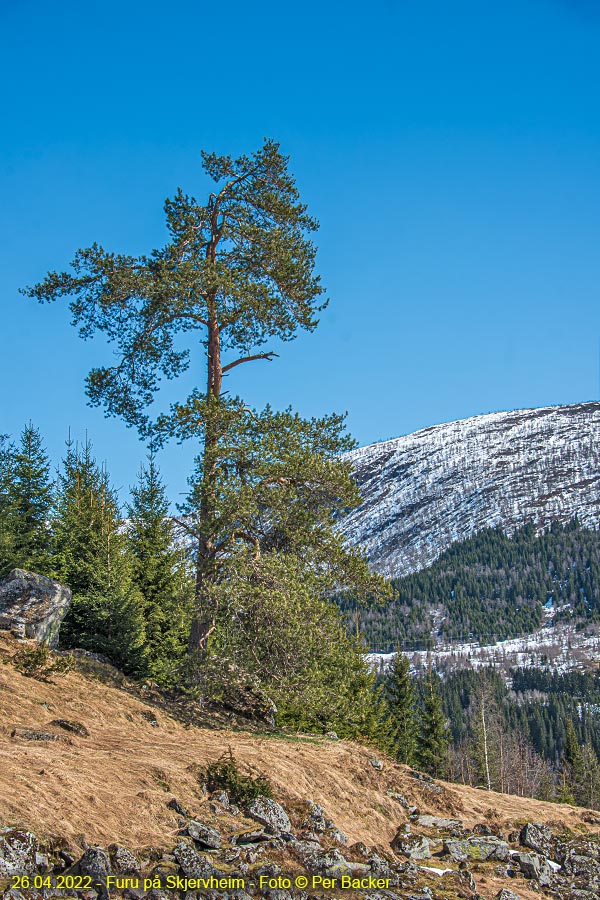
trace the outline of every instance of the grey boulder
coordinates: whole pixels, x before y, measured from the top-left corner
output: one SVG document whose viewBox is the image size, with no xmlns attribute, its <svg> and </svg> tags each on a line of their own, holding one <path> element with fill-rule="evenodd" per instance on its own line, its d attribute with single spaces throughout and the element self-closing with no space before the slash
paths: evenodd
<svg viewBox="0 0 600 900">
<path fill-rule="evenodd" d="M 283 807 L 274 800 L 264 797 L 256 797 L 249 805 L 247 810 L 250 817 L 261 824 L 272 833 L 287 832 L 291 831 L 291 823 L 289 818 Z"/>
<path fill-rule="evenodd" d="M 187 826 L 187 832 L 202 848 L 209 849 L 213 849 L 217 850 L 221 848 L 222 844 L 221 838 L 219 832 L 215 829 L 199 821 L 191 820 Z"/>
<path fill-rule="evenodd" d="M 543 855 L 550 858 L 554 858 L 555 843 L 551 829 L 547 825 L 536 823 L 527 823 L 520 832 L 519 840 L 522 845 Z"/>
<path fill-rule="evenodd" d="M 430 842 L 428 838 L 422 835 L 407 834 L 400 830 L 393 840 L 391 846 L 395 853 L 416 860 L 430 859 L 431 855 L 431 851 Z"/>
<path fill-rule="evenodd" d="M 490 860 L 505 861 L 510 858 L 510 850 L 507 843 L 497 838 L 490 836 L 488 837 L 477 837 L 461 840 L 445 840 L 444 845 L 444 853 L 450 855 L 455 861 L 483 861 Z M 519 854 L 524 856 L 527 854 Z"/>
<path fill-rule="evenodd" d="M 70 588 L 52 579 L 19 569 L 13 569 L 4 579 L 0 580 L 0 629 L 11 631 L 16 637 L 47 642 L 51 648 L 57 646 L 60 626 L 68 610 L 71 600 L 71 592 Z"/>
</svg>

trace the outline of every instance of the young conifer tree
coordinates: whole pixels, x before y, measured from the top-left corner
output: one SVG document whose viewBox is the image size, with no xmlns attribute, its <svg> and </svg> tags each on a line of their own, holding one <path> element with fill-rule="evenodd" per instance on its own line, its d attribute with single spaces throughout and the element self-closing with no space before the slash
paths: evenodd
<svg viewBox="0 0 600 900">
<path fill-rule="evenodd" d="M 58 502 L 54 523 L 56 546 L 55 575 L 71 587 L 73 594 L 72 604 L 60 632 L 61 645 L 68 647 L 78 647 L 107 655 L 114 663 L 128 673 L 139 675 L 147 674 L 143 599 L 134 581 L 133 560 L 121 522 L 117 499 L 110 486 L 107 473 L 97 465 L 92 455 L 91 444 L 87 441 L 81 449 L 69 443 L 59 480 Z"/>
<path fill-rule="evenodd" d="M 449 742 L 449 736 L 446 718 L 443 711 L 439 687 L 439 679 L 430 666 L 425 680 L 419 732 L 417 746 L 417 763 L 425 772 L 436 777 L 444 776 L 446 755 Z"/>
<path fill-rule="evenodd" d="M 44 575 L 49 573 L 52 550 L 52 537 L 50 521 L 54 498 L 54 486 L 50 476 L 50 465 L 38 430 L 30 422 L 22 431 L 19 442 L 8 465 L 10 473 L 7 487 L 8 517 L 12 558 L 9 568 L 18 567 Z"/>
<path fill-rule="evenodd" d="M 393 753 L 398 761 L 407 765 L 413 765 L 415 757 L 417 737 L 416 700 L 414 682 L 410 674 L 408 659 L 398 650 L 393 659 L 387 675 L 386 686 L 386 699 L 391 721 L 393 748 Z"/>
<path fill-rule="evenodd" d="M 588 742 L 581 744 L 572 721 L 568 719 L 565 731 L 565 749 L 563 765 L 569 776 L 569 786 L 576 802 L 580 805 L 596 809 L 600 808 L 600 764 L 596 753 L 592 745 Z"/>
<path fill-rule="evenodd" d="M 133 558 L 133 579 L 143 598 L 148 672 L 154 678 L 162 682 L 170 682 L 187 648 L 193 597 L 193 577 L 187 553 L 178 542 L 169 510 L 165 487 L 156 464 L 155 455 L 151 452 L 148 456 L 147 465 L 141 468 L 137 483 L 131 490 L 132 499 L 128 507 L 127 537 Z"/>
</svg>

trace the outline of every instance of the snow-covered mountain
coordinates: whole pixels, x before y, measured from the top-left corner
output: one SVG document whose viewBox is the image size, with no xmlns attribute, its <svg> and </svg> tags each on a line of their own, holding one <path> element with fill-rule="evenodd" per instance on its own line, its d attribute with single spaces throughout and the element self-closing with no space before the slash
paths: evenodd
<svg viewBox="0 0 600 900">
<path fill-rule="evenodd" d="M 352 461 L 363 498 L 362 504 L 343 519 L 342 530 L 352 543 L 363 545 L 374 569 L 389 576 L 403 576 L 429 565 L 454 541 L 462 540 L 489 526 L 501 526 L 508 533 L 530 521 L 541 529 L 552 520 L 569 521 L 576 513 L 582 525 L 595 526 L 600 520 L 600 403 L 591 402 L 572 405 L 494 413 L 430 427 L 406 436 L 354 450 L 346 456 Z"/>
</svg>

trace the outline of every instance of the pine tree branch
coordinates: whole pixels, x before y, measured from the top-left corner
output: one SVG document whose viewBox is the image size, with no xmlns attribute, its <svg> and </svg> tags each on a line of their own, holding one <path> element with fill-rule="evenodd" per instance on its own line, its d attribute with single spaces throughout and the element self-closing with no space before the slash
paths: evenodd
<svg viewBox="0 0 600 900">
<path fill-rule="evenodd" d="M 272 361 L 273 358 L 279 356 L 279 354 L 272 352 L 264 353 L 246 356 L 226 365 L 222 369 L 222 374 L 224 374 L 228 371 L 239 365 L 250 361 L 259 360 L 263 360 Z"/>
</svg>

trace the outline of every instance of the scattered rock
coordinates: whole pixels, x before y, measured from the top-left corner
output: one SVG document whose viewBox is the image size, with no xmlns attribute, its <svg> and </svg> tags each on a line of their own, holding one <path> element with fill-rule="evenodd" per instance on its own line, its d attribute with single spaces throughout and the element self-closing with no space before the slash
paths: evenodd
<svg viewBox="0 0 600 900">
<path fill-rule="evenodd" d="M 36 852 L 35 857 L 35 869 L 39 872 L 44 873 L 50 870 L 50 864 L 49 859 L 47 854 L 45 853 Z"/>
<path fill-rule="evenodd" d="M 369 873 L 369 866 L 365 864 L 351 863 L 336 849 L 325 851 L 318 844 L 316 849 L 306 849 L 306 845 L 313 842 L 297 842 L 294 846 L 303 863 L 308 870 L 315 874 L 321 874 L 328 877 L 337 877 L 343 874 L 349 874 L 355 871 Z"/>
<path fill-rule="evenodd" d="M 431 777 L 422 773 L 418 772 L 412 769 L 409 774 L 414 778 L 420 782 L 422 786 L 437 793 L 441 793 L 441 786 L 437 785 Z"/>
<path fill-rule="evenodd" d="M 348 840 L 347 835 L 335 826 L 329 826 L 326 831 L 326 835 L 339 844 L 346 845 Z"/>
<path fill-rule="evenodd" d="M 136 858 L 131 852 L 121 845 L 113 844 L 109 849 L 111 856 L 113 869 L 116 874 L 139 874 L 140 870 L 140 866 Z"/>
<path fill-rule="evenodd" d="M 371 854 L 371 852 L 363 842 L 356 842 L 349 846 L 348 851 L 354 855 L 359 855 L 366 859 L 368 859 Z"/>
<path fill-rule="evenodd" d="M 275 801 L 271 799 L 263 797 L 258 797 L 251 801 L 248 807 L 248 815 L 267 828 L 271 833 L 288 832 L 291 830 L 291 823 L 287 814 L 281 805 Z"/>
<path fill-rule="evenodd" d="M 36 871 L 36 854 L 38 850 L 38 842 L 36 837 L 33 833 L 23 830 L 15 829 L 7 832 L 0 837 L 0 876 L 10 876 L 14 874 L 30 874 Z"/>
<path fill-rule="evenodd" d="M 506 842 L 492 836 L 488 837 L 473 837 L 466 839 L 451 839 L 444 841 L 444 853 L 457 861 L 475 860 L 479 861 L 492 860 L 505 861 L 510 858 L 510 848 Z"/>
<path fill-rule="evenodd" d="M 75 857 L 74 857 L 64 849 L 60 849 L 58 852 L 58 855 L 65 867 L 71 867 L 75 862 Z"/>
<path fill-rule="evenodd" d="M 423 814 L 418 816 L 418 824 L 424 827 L 440 829 L 440 830 L 462 828 L 462 822 L 458 820 L 448 818 L 432 816 L 432 815 Z"/>
<path fill-rule="evenodd" d="M 0 580 L 0 629 L 8 630 L 20 638 L 34 639 L 39 642 L 46 641 L 52 649 L 57 645 L 60 626 L 71 602 L 71 589 L 59 582 L 18 568 L 13 570 L 4 579 Z"/>
<path fill-rule="evenodd" d="M 495 896 L 495 900 L 522 900 L 519 896 L 509 889 L 503 888 Z"/>
<path fill-rule="evenodd" d="M 174 811 L 178 814 L 186 818 L 190 815 L 184 806 L 174 797 L 167 802 L 166 807 Z"/>
<path fill-rule="evenodd" d="M 590 857 L 577 854 L 574 854 L 569 857 L 568 863 L 570 870 L 576 875 L 584 878 L 588 881 L 595 879 L 600 880 L 600 863 L 594 859 Z"/>
<path fill-rule="evenodd" d="M 199 821 L 191 820 L 187 826 L 187 832 L 197 844 L 206 849 L 220 849 L 222 845 L 221 837 L 217 830 Z"/>
<path fill-rule="evenodd" d="M 430 840 L 423 835 L 407 834 L 400 830 L 396 835 L 391 843 L 392 849 L 398 854 L 414 860 L 430 859 L 431 855 Z"/>
<path fill-rule="evenodd" d="M 88 847 L 74 868 L 80 874 L 91 878 L 95 889 L 102 900 L 108 900 L 109 894 L 106 885 L 106 877 L 112 873 L 111 864 L 109 857 L 105 850 L 101 847 Z"/>
<path fill-rule="evenodd" d="M 368 863 L 371 873 L 376 876 L 391 879 L 395 877 L 388 861 L 377 854 L 373 853 L 368 857 Z"/>
<path fill-rule="evenodd" d="M 217 872 L 210 862 L 186 842 L 183 841 L 175 847 L 173 853 L 183 872 L 188 878 L 196 878 L 209 877 Z"/>
<path fill-rule="evenodd" d="M 224 809 L 229 810 L 231 806 L 230 800 L 228 795 L 226 791 L 218 791 L 213 794 L 211 799 L 216 802 L 220 804 Z"/>
<path fill-rule="evenodd" d="M 519 840 L 522 845 L 539 853 L 552 859 L 554 855 L 554 841 L 552 832 L 550 828 L 544 824 L 532 823 L 527 823 L 520 832 Z"/>
<path fill-rule="evenodd" d="M 239 845 L 254 844 L 271 840 L 272 835 L 261 829 L 260 830 L 250 831 L 235 835 L 231 839 L 232 845 Z"/>
<path fill-rule="evenodd" d="M 303 822 L 303 827 L 311 832 L 324 833 L 327 828 L 324 808 L 310 800 L 307 803 L 308 812 L 306 817 Z"/>
<path fill-rule="evenodd" d="M 16 727 L 11 730 L 11 736 L 33 741 L 40 741 L 59 742 L 70 743 L 69 739 L 66 736 L 50 732 L 41 731 L 33 729 Z"/>
<path fill-rule="evenodd" d="M 66 719 L 53 719 L 49 724 L 51 726 L 59 727 L 65 730 L 80 736 L 85 737 L 89 737 L 89 732 L 86 726 L 79 722 Z"/>
<path fill-rule="evenodd" d="M 512 854 L 512 859 L 526 878 L 531 879 L 536 879 L 540 874 L 542 867 L 540 856 L 534 853 L 517 852 Z"/>
<path fill-rule="evenodd" d="M 369 759 L 370 763 L 374 769 L 379 770 L 377 771 L 383 770 L 384 766 L 384 762 L 378 759 Z"/>
</svg>

